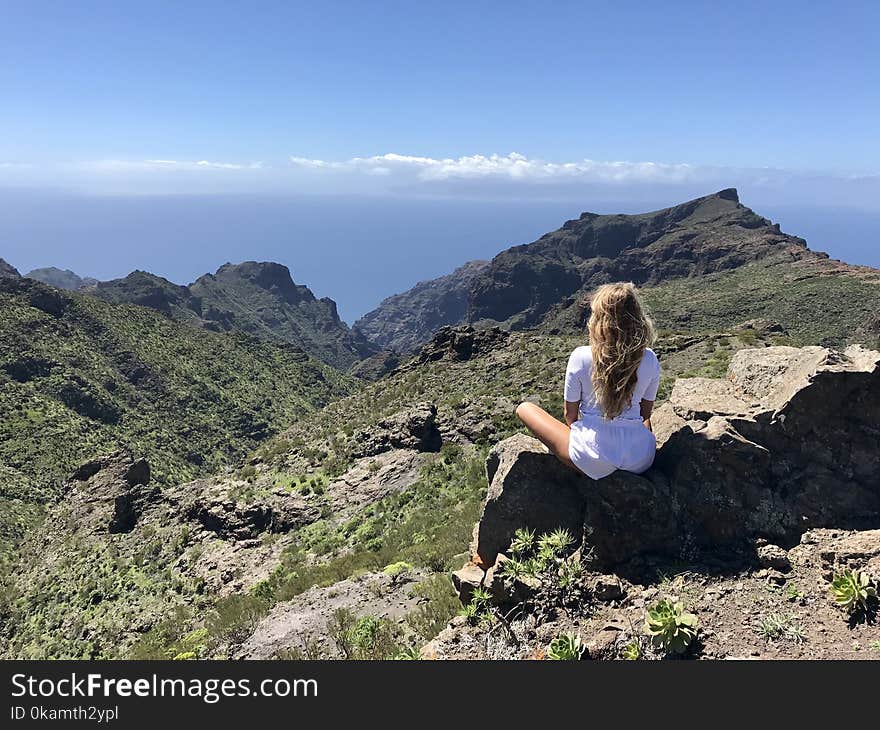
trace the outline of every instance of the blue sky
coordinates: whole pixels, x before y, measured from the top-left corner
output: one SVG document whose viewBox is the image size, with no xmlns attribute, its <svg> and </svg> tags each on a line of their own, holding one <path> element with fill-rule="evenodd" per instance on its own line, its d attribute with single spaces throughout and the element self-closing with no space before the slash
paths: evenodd
<svg viewBox="0 0 880 730">
<path fill-rule="evenodd" d="M 495 252 L 507 243 L 528 241 L 548 210 L 620 209 L 671 203 L 735 184 L 751 206 L 810 211 L 826 206 L 880 215 L 880 44 L 876 43 L 880 4 L 871 2 L 806 3 L 376 2 L 33 2 L 0 2 L 0 229 L 6 258 L 21 264 L 62 259 L 120 272 L 137 266 L 136 256 L 118 242 L 137 218 L 121 222 L 116 232 L 97 222 L 69 235 L 76 247 L 50 246 L 36 234 L 43 222 L 2 213 L 24 195 L 127 196 L 246 195 L 294 201 L 317 195 L 383 199 L 381 210 L 407 218 L 424 200 L 444 200 L 452 217 L 475 201 L 535 209 L 534 224 L 493 236 L 489 217 L 473 256 Z M 214 266 L 210 239 L 192 231 L 193 249 L 165 261 L 163 270 L 181 280 Z M 863 225 L 839 249 L 865 263 L 880 263 Z M 383 240 L 381 219 L 363 231 L 363 252 L 383 256 L 399 250 Z M 265 250 L 288 252 L 293 270 L 308 242 L 292 240 L 276 229 Z M 240 242 L 240 259 L 255 247 L 253 239 Z M 803 235 L 796 215 L 788 228 Z M 817 245 L 834 253 L 838 241 Z"/>
<path fill-rule="evenodd" d="M 0 74 L 4 112 L 0 120 L 0 158 L 7 161 L 132 159 L 284 160 L 289 154 L 331 160 L 393 152 L 437 158 L 511 152 L 558 161 L 589 159 L 878 172 L 880 157 L 876 134 L 880 110 L 880 45 L 876 42 L 880 5 L 873 2 L 802 3 L 608 2 L 312 2 L 32 2 L 2 2 Z"/>
</svg>

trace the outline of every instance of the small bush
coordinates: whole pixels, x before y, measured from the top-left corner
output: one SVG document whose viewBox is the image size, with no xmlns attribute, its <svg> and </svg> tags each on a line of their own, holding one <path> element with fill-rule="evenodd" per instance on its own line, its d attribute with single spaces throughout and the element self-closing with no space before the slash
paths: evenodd
<svg viewBox="0 0 880 730">
<path fill-rule="evenodd" d="M 491 616 L 491 595 L 481 587 L 472 592 L 471 601 L 461 609 L 460 614 L 467 619 L 468 623 L 474 625 L 488 620 Z"/>
<path fill-rule="evenodd" d="M 395 580 L 414 568 L 411 564 L 404 561 L 399 561 L 388 565 L 383 570 L 383 572 L 394 580 Z"/>
<path fill-rule="evenodd" d="M 353 657 L 354 650 L 351 633 L 356 621 L 356 617 L 350 609 L 344 608 L 340 608 L 335 611 L 328 622 L 328 635 L 342 654 L 344 659 L 349 659 Z"/>
<path fill-rule="evenodd" d="M 640 660 L 644 654 L 644 649 L 642 639 L 639 637 L 635 637 L 623 647 L 622 655 L 624 659 L 632 661 Z"/>
<path fill-rule="evenodd" d="M 756 627 L 756 631 L 768 642 L 776 640 L 788 640 L 799 644 L 804 642 L 806 638 L 802 628 L 798 621 L 796 616 L 773 613 L 762 617 Z"/>
<path fill-rule="evenodd" d="M 572 551 L 575 539 L 568 530 L 560 529 L 536 537 L 533 531 L 521 528 L 515 533 L 509 551 L 513 557 L 504 562 L 497 576 L 508 584 L 525 577 L 535 579 L 539 586 L 529 600 L 531 611 L 539 621 L 554 614 L 557 609 L 566 606 L 582 610 L 589 603 L 589 595 L 584 585 L 585 565 L 581 555 Z"/>
<path fill-rule="evenodd" d="M 390 621 L 368 615 L 361 618 L 351 630 L 351 644 L 353 648 L 353 658 L 364 660 L 374 660 L 389 659 L 397 656 L 400 652 L 397 633 Z"/>
<path fill-rule="evenodd" d="M 253 632 L 259 622 L 267 612 L 268 608 L 266 602 L 255 595 L 243 594 L 235 594 L 218 600 L 207 622 L 207 627 L 211 635 L 221 642 L 232 644 L 239 644 L 245 641 Z"/>
<path fill-rule="evenodd" d="M 237 473 L 238 478 L 246 481 L 250 481 L 255 477 L 256 473 L 256 468 L 252 465 L 247 465 L 238 470 L 238 475 Z"/>
</svg>

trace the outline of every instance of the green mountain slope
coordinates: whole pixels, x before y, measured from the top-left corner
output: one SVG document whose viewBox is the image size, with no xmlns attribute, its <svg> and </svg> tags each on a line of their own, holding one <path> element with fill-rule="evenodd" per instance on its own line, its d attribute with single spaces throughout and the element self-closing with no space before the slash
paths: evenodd
<svg viewBox="0 0 880 730">
<path fill-rule="evenodd" d="M 819 345 L 835 347 L 857 342 L 875 348 L 880 340 L 880 271 L 864 267 L 852 267 L 819 257 L 806 258 L 793 262 L 786 257 L 768 257 L 731 270 L 710 273 L 703 276 L 680 278 L 655 286 L 645 286 L 640 289 L 644 299 L 656 320 L 666 332 L 706 335 L 730 330 L 751 319 L 762 319 L 779 325 L 795 345 Z M 550 311 L 540 326 L 541 330 L 550 333 L 573 333 L 582 330 L 589 314 L 585 290 L 565 300 Z"/>
<path fill-rule="evenodd" d="M 247 333 L 264 340 L 295 345 L 316 358 L 341 370 L 347 370 L 356 362 L 377 352 L 378 348 L 370 343 L 363 334 L 348 327 L 339 317 L 335 302 L 328 298 L 317 299 L 309 288 L 295 283 L 287 267 L 277 263 L 249 261 L 237 264 L 224 264 L 213 274 L 206 274 L 188 286 L 181 286 L 148 272 L 136 271 L 123 278 L 100 283 L 87 292 L 108 302 L 137 304 L 152 308 L 175 320 L 215 331 L 235 331 Z"/>
<path fill-rule="evenodd" d="M 54 495 L 56 486 L 81 462 L 97 454 L 124 447 L 150 458 L 158 483 L 180 482 L 234 461 L 272 433 L 349 390 L 352 381 L 292 346 L 272 344 L 241 334 L 217 334 L 181 325 L 144 307 L 113 305 L 83 294 L 63 292 L 28 279 L 0 278 L 0 460 L 3 536 L 6 540 L 18 537 L 34 506 Z"/>
</svg>

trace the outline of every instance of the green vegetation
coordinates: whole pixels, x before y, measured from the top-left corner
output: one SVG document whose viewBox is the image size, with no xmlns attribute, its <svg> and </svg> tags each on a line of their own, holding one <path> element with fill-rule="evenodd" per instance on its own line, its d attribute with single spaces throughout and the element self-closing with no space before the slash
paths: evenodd
<svg viewBox="0 0 880 730">
<path fill-rule="evenodd" d="M 344 659 L 417 659 L 420 648 L 446 626 L 461 605 L 446 575 L 436 574 L 415 585 L 411 591 L 425 600 L 405 616 L 402 625 L 367 614 L 359 618 L 349 609 L 343 608 L 334 612 L 328 622 L 328 635 Z M 203 626 L 193 629 L 194 617 L 191 611 L 181 607 L 169 618 L 160 622 L 137 640 L 125 656 L 132 659 L 169 659 L 226 658 L 229 648 L 245 641 L 268 611 L 269 605 L 265 599 L 253 594 L 233 594 L 201 609 L 206 618 Z M 276 652 L 277 659 L 330 659 L 325 650 L 313 638 L 307 638 L 301 647 L 293 647 Z"/>
<path fill-rule="evenodd" d="M 552 616 L 560 607 L 569 607 L 583 612 L 589 605 L 590 596 L 584 585 L 585 563 L 589 561 L 591 555 L 572 550 L 575 542 L 573 535 L 565 529 L 559 529 L 537 536 L 530 529 L 519 529 L 515 534 L 509 549 L 511 557 L 502 563 L 498 573 L 499 579 L 511 584 L 525 578 L 535 588 L 527 602 L 539 621 Z"/>
<path fill-rule="evenodd" d="M 644 655 L 644 649 L 641 637 L 636 637 L 631 640 L 623 647 L 622 654 L 623 658 L 627 660 L 634 661 L 642 659 Z"/>
<path fill-rule="evenodd" d="M 368 614 L 358 618 L 349 608 L 335 610 L 328 623 L 328 635 L 344 659 L 369 660 L 401 659 L 406 660 L 419 659 L 419 649 L 443 628 L 454 614 L 459 601 L 451 589 L 448 577 L 435 575 L 414 587 L 414 593 L 428 599 L 415 610 L 406 615 L 402 624 Z M 283 658 L 327 658 L 314 646 L 310 649 L 307 644 L 306 650 Z"/>
<path fill-rule="evenodd" d="M 469 624 L 475 625 L 490 622 L 493 616 L 491 603 L 492 597 L 487 591 L 481 588 L 477 588 L 472 593 L 470 602 L 461 608 L 460 615 L 464 617 Z"/>
<path fill-rule="evenodd" d="M 25 659 L 97 659 L 116 658 L 128 652 L 133 627 L 155 627 L 149 636 L 144 637 L 138 656 L 168 659 L 197 648 L 193 647 L 191 616 L 208 614 L 212 605 L 201 580 L 184 575 L 174 564 L 186 554 L 179 525 L 171 524 L 124 535 L 118 542 L 72 531 L 65 521 L 76 517 L 66 515 L 51 526 L 68 534 L 53 546 L 53 558 L 44 570 L 28 574 L 28 579 L 15 590 L 11 584 L 5 584 L 0 614 L 4 656 Z M 36 565 L 44 556 L 36 554 L 42 547 L 27 544 L 21 561 Z"/>
<path fill-rule="evenodd" d="M 386 574 L 393 578 L 391 579 L 396 579 L 413 569 L 412 565 L 404 561 L 398 561 L 387 566 L 382 570 Z"/>
<path fill-rule="evenodd" d="M 662 599 L 654 604 L 648 609 L 645 627 L 655 646 L 667 653 L 678 654 L 684 653 L 696 637 L 699 622 L 694 614 L 684 612 L 683 603 L 679 602 L 674 603 L 667 599 Z"/>
<path fill-rule="evenodd" d="M 836 605 L 842 607 L 850 614 L 867 610 L 869 600 L 877 598 L 877 591 L 876 587 L 867 574 L 856 570 L 845 569 L 842 573 L 835 573 L 832 578 L 830 589 Z"/>
<path fill-rule="evenodd" d="M 772 613 L 761 617 L 755 628 L 758 634 L 768 642 L 776 640 L 788 640 L 798 644 L 803 643 L 806 639 L 803 629 L 796 616 Z"/>
<path fill-rule="evenodd" d="M 331 400 L 349 392 L 353 381 L 328 367 L 291 350 L 235 334 L 218 334 L 175 323 L 153 310 L 135 306 L 115 306 L 85 295 L 61 292 L 30 281 L 5 280 L 0 289 L 0 509 L 0 557 L 8 557 L 7 551 L 39 517 L 40 505 L 57 495 L 60 485 L 79 464 L 99 454 L 125 449 L 149 459 L 154 480 L 161 484 L 183 482 L 235 462 L 267 437 Z"/>
<path fill-rule="evenodd" d="M 289 599 L 315 585 L 329 585 L 362 572 L 380 570 L 403 563 L 442 572 L 453 567 L 452 558 L 466 549 L 474 521 L 478 518 L 485 489 L 485 479 L 483 474 L 484 450 L 472 449 L 459 459 L 451 462 L 442 453 L 423 467 L 418 482 L 403 492 L 393 494 L 361 510 L 355 519 L 338 524 L 330 518 L 320 520 L 301 530 L 268 579 L 257 586 L 254 592 L 272 603 Z M 437 514 L 445 515 L 447 519 L 437 520 Z"/>
<path fill-rule="evenodd" d="M 646 287 L 641 291 L 658 325 L 665 328 L 699 334 L 727 331 L 748 319 L 763 318 L 779 323 L 790 336 L 794 345 L 840 346 L 855 340 L 876 347 L 878 338 L 861 329 L 880 311 L 880 282 L 845 274 L 830 273 L 771 259 L 767 259 L 734 269 L 697 277 L 676 279 L 654 287 Z M 746 338 L 755 336 L 746 332 L 740 332 Z"/>
<path fill-rule="evenodd" d="M 546 652 L 547 659 L 554 660 L 560 660 L 575 661 L 580 660 L 585 650 L 580 636 L 569 633 L 565 633 L 553 639 L 548 646 Z"/>
</svg>

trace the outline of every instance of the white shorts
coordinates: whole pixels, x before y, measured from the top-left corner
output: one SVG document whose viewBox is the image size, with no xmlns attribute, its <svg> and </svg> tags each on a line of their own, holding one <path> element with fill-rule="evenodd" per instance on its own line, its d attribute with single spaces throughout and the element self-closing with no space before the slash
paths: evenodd
<svg viewBox="0 0 880 730">
<path fill-rule="evenodd" d="M 598 416 L 588 416 L 572 424 L 569 445 L 569 457 L 578 469 L 593 479 L 600 479 L 619 469 L 636 473 L 643 473 L 652 465 L 656 451 L 656 440 L 654 434 L 644 426 L 641 420 L 623 419 L 608 421 Z"/>
</svg>

